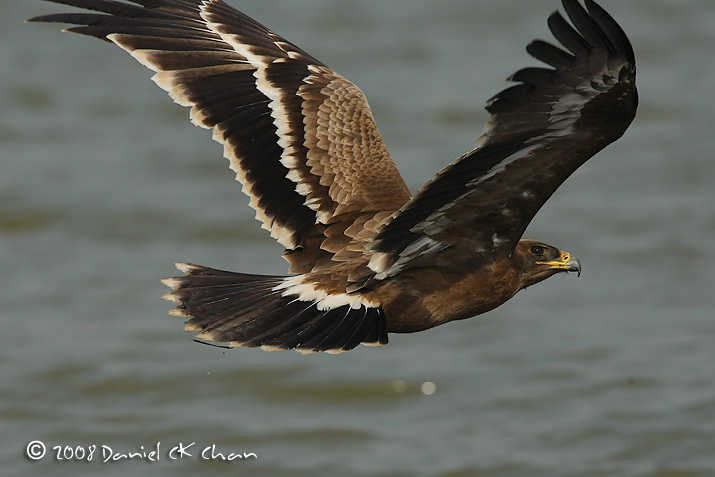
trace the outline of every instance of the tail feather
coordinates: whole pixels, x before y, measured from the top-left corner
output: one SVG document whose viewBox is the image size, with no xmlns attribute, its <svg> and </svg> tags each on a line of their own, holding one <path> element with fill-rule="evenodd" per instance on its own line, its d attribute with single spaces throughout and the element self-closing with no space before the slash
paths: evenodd
<svg viewBox="0 0 715 477">
<path fill-rule="evenodd" d="M 346 333 L 341 341 L 337 342 L 343 347 L 349 348 L 357 346 L 361 339 L 365 340 L 368 344 L 379 340 L 379 334 L 382 327 L 382 333 L 386 333 L 384 326 L 384 319 L 379 319 L 380 326 L 375 327 L 371 329 L 370 326 L 370 321 L 364 318 L 358 321 L 352 326 L 350 333 Z M 374 332 L 371 336 L 368 332 L 372 330 Z M 381 315 L 381 311 L 379 308 L 378 311 Z"/>
<path fill-rule="evenodd" d="M 241 301 L 246 308 L 262 298 L 266 298 L 265 291 L 265 283 L 253 288 L 238 286 L 227 286 L 199 287 L 188 289 L 182 289 L 183 293 L 171 292 L 164 296 L 165 299 L 179 303 L 190 299 L 193 306 L 197 308 L 203 306 L 212 307 L 215 312 L 222 301 L 233 306 L 238 305 Z M 280 292 L 275 294 L 280 297 Z"/>
<path fill-rule="evenodd" d="M 302 328 L 310 325 L 320 317 L 312 313 L 305 313 L 312 308 L 310 303 L 291 300 L 287 304 L 284 298 L 270 305 L 275 308 L 266 307 L 256 310 L 248 321 L 231 332 L 244 334 L 246 345 L 251 346 L 261 346 L 273 341 L 280 335 L 286 336 L 298 334 Z"/>
<path fill-rule="evenodd" d="M 316 336 L 310 341 L 305 344 L 321 350 L 330 345 L 341 346 L 351 338 L 354 332 L 356 327 L 360 327 L 364 320 L 367 310 L 353 310 L 349 308 L 336 320 L 334 320 L 332 324 L 326 328 L 324 333 Z M 355 311 L 359 313 L 350 313 Z"/>
<path fill-rule="evenodd" d="M 308 349 L 316 351 L 326 351 L 332 348 L 338 349 L 342 349 L 340 341 L 334 338 L 330 339 L 336 329 L 343 335 L 349 332 L 349 328 L 344 322 L 346 317 L 350 315 L 353 310 L 347 307 L 327 311 L 320 314 L 316 314 L 316 310 L 311 309 L 317 305 L 312 305 L 306 312 L 315 314 L 316 318 L 307 323 L 288 341 L 288 344 L 297 346 L 299 344 Z M 359 315 L 363 315 L 362 310 Z"/>
<path fill-rule="evenodd" d="M 179 304 L 170 314 L 187 318 L 185 330 L 198 332 L 198 339 L 216 342 L 228 342 L 230 346 L 261 347 L 268 350 L 281 349 L 294 349 L 304 353 L 321 351 L 335 353 L 352 349 L 361 343 L 368 345 L 380 345 L 388 343 L 384 314 L 379 306 L 340 304 L 332 307 L 320 306 L 318 302 L 294 295 L 282 285 L 288 277 L 255 275 L 224 271 L 190 264 L 176 264 L 187 275 L 168 279 L 162 282 L 174 290 L 162 297 Z"/>
<path fill-rule="evenodd" d="M 201 332 L 208 339 L 214 341 L 237 341 L 236 337 L 240 332 L 244 340 L 249 337 L 256 321 L 264 316 L 268 309 L 280 302 L 280 294 L 276 293 L 272 295 L 263 297 L 252 297 L 212 303 L 202 306 L 190 306 L 186 308 L 191 310 L 187 316 L 191 318 L 186 324 L 185 330 Z"/>
<path fill-rule="evenodd" d="M 282 347 L 289 349 L 302 348 L 313 348 L 308 346 L 308 341 L 314 336 L 322 331 L 329 322 L 327 314 L 317 313 L 314 304 L 303 302 L 295 301 L 280 309 L 275 310 L 262 318 L 260 322 L 254 323 L 257 328 L 263 328 L 263 332 L 251 338 L 248 342 L 259 347 L 263 342 L 271 343 L 282 335 Z M 286 310 L 290 316 L 291 308 L 295 310 L 293 315 L 286 318 Z M 304 308 L 299 309 L 298 305 Z"/>
</svg>

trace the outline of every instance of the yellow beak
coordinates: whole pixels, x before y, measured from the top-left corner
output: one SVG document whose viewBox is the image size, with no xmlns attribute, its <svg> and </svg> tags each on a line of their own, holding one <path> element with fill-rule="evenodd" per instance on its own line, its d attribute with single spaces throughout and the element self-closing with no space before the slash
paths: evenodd
<svg viewBox="0 0 715 477">
<path fill-rule="evenodd" d="M 555 269 L 569 271 L 576 271 L 579 277 L 581 272 L 581 266 L 579 260 L 575 257 L 574 257 L 569 253 L 564 251 L 560 251 L 560 260 L 548 261 L 538 261 L 534 263 L 542 265 L 547 265 Z"/>
</svg>

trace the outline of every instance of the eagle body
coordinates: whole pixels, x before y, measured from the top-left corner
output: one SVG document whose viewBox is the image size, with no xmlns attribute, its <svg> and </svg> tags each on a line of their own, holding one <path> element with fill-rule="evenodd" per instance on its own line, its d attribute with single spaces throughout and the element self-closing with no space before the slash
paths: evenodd
<svg viewBox="0 0 715 477">
<path fill-rule="evenodd" d="M 520 275 L 516 269 L 507 266 L 505 262 L 496 264 L 495 268 L 485 265 L 478 270 L 466 272 L 458 271 L 446 271 L 435 268 L 429 268 L 410 270 L 405 275 L 389 281 L 377 291 L 387 318 L 387 332 L 413 332 L 425 330 L 451 321 L 463 319 L 478 315 L 494 309 L 508 300 L 519 291 Z"/>
<path fill-rule="evenodd" d="M 162 281 L 172 290 L 163 297 L 178 304 L 170 313 L 186 319 L 185 330 L 196 332 L 199 340 L 236 346 L 337 353 L 362 345 L 386 345 L 389 332 L 415 332 L 488 312 L 512 298 L 517 292 L 560 272 L 581 272 L 580 262 L 569 253 L 544 243 L 522 238 L 529 223 L 557 188 L 588 159 L 623 135 L 635 116 L 638 101 L 634 52 L 626 34 L 614 19 L 593 0 L 561 0 L 569 22 L 557 11 L 547 21 L 557 45 L 536 39 L 526 50 L 545 66 L 520 69 L 508 79 L 516 83 L 488 100 L 486 108 L 491 116 L 476 146 L 448 165 L 416 193 L 411 195 L 383 142 L 365 95 L 358 87 L 307 52 L 221 0 L 47 0 L 84 9 L 82 13 L 59 13 L 36 17 L 29 21 L 69 23 L 67 31 L 92 36 L 117 45 L 155 73 L 152 79 L 179 104 L 189 108 L 193 124 L 211 130 L 264 229 L 284 247 L 290 275 L 274 276 L 233 272 L 187 263 L 176 265 L 185 274 Z"/>
</svg>

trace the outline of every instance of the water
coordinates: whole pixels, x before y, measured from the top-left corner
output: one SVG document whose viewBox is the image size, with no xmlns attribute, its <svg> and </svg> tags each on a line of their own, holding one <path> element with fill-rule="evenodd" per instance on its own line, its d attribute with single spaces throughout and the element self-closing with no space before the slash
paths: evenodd
<svg viewBox="0 0 715 477">
<path fill-rule="evenodd" d="M 147 79 L 151 74 L 117 49 L 94 40 L 60 33 L 53 26 L 24 25 L 22 19 L 62 8 L 23 0 L 0 5 L 0 152 L 0 289 L 2 329 L 0 336 L 0 453 L 4 475 L 147 475 L 368 476 L 575 476 L 702 477 L 715 475 L 715 188 L 712 85 L 715 8 L 710 1 L 650 0 L 602 1 L 631 35 L 638 57 L 641 109 L 626 136 L 578 171 L 537 216 L 526 234 L 576 253 L 585 268 L 582 276 L 557 277 L 532 288 L 488 315 L 413 335 L 392 335 L 389 347 L 357 350 L 338 356 L 237 349 L 226 351 L 193 343 L 160 295 L 166 291 L 158 280 L 174 274 L 172 262 L 187 261 L 255 273 L 285 273 L 279 247 L 261 231 L 210 134 L 188 124 L 187 115 Z M 522 49 L 533 37 L 548 37 L 545 21 L 558 2 L 447 0 L 349 1 L 233 1 L 237 5 L 353 80 L 366 92 L 391 152 L 413 191 L 475 142 L 487 117 L 482 103 L 504 86 L 503 78 L 532 62 Z M 91 463 L 54 460 L 52 446 L 97 446 Z M 116 453 L 149 452 L 159 445 L 159 458 L 102 463 L 102 445 Z M 46 443 L 48 455 L 36 463 L 25 458 L 25 446 L 34 439 Z M 249 454 L 231 462 L 201 459 L 201 451 L 214 445 L 215 452 Z M 170 460 L 172 446 L 193 444 L 187 458 Z"/>
</svg>

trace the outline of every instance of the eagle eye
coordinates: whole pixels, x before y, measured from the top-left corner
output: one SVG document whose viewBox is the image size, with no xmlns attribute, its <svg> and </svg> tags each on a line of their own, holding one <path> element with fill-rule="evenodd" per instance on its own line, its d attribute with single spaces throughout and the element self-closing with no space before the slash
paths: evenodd
<svg viewBox="0 0 715 477">
<path fill-rule="evenodd" d="M 531 247 L 531 253 L 535 255 L 543 255 L 544 251 L 545 251 L 543 246 L 540 246 L 536 245 Z"/>
</svg>

